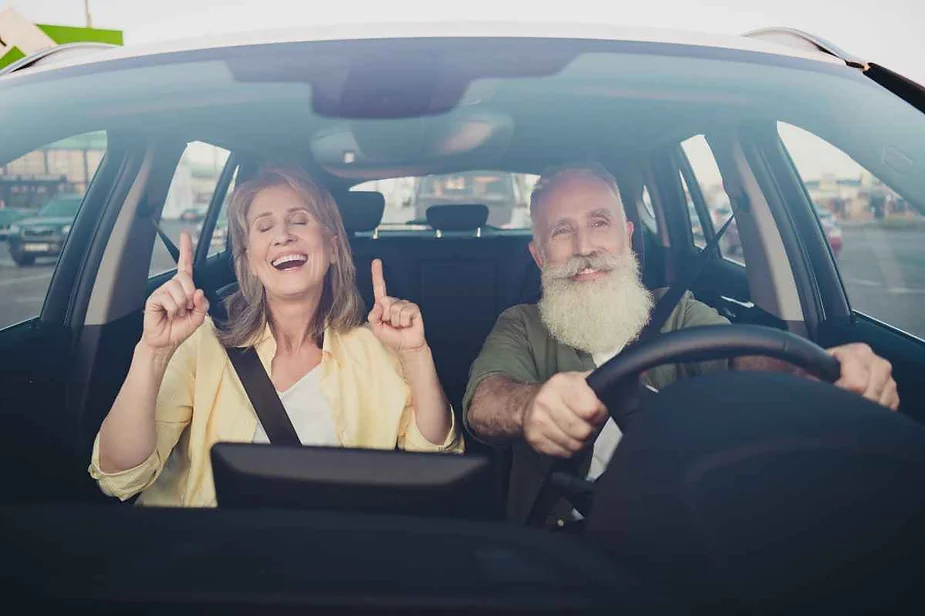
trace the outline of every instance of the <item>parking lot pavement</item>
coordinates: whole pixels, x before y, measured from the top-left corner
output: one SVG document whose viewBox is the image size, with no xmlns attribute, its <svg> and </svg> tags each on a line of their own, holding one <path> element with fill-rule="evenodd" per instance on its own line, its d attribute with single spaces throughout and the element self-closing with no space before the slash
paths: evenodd
<svg viewBox="0 0 925 616">
<path fill-rule="evenodd" d="M 39 258 L 32 266 L 20 267 L 10 257 L 7 243 L 3 240 L 0 244 L 0 328 L 23 321 L 36 316 L 40 313 L 54 271 L 56 258 Z M 149 273 L 154 274 L 174 269 L 175 265 L 168 252 L 158 240 L 155 245 Z M 175 221 L 169 221 L 161 225 L 167 235 L 176 242 L 181 231 L 185 230 L 192 233 L 195 229 L 196 224 L 186 224 Z"/>
<path fill-rule="evenodd" d="M 856 228 L 846 227 L 844 231 L 844 247 L 838 259 L 839 268 L 852 308 L 925 339 L 925 311 L 922 306 L 925 301 L 925 231 L 915 230 L 897 230 L 891 231 L 874 228 Z"/>
</svg>

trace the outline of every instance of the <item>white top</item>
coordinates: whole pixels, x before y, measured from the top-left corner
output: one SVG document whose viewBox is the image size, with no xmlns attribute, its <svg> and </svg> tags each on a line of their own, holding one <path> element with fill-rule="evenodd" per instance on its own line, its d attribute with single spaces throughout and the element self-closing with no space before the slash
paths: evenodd
<svg viewBox="0 0 925 616">
<path fill-rule="evenodd" d="M 611 417 L 609 418 L 599 434 L 593 446 L 592 458 L 587 478 L 592 481 L 597 479 L 606 468 L 622 436 L 622 432 Z M 611 352 L 591 354 L 596 367 L 601 366 L 619 353 L 623 349 L 621 348 Z"/>
<path fill-rule="evenodd" d="M 277 392 L 302 445 L 325 446 L 340 446 L 331 409 L 320 390 L 320 370 L 317 366 L 284 392 Z M 253 443 L 270 443 L 268 438 L 258 417 Z"/>
<path fill-rule="evenodd" d="M 33 73 L 79 64 L 94 64 L 116 59 L 141 57 L 206 49 L 234 48 L 249 45 L 319 41 L 340 41 L 377 39 L 462 38 L 533 38 L 598 40 L 667 43 L 695 47 L 707 47 L 764 53 L 780 56 L 800 57 L 826 63 L 845 65 L 843 61 L 804 43 L 798 48 L 784 35 L 751 37 L 658 28 L 634 27 L 585 22 L 471 20 L 448 19 L 444 21 L 425 22 L 396 20 L 376 23 L 296 25 L 286 28 L 266 29 L 243 27 L 232 32 L 212 33 L 207 36 L 180 36 L 166 41 L 150 42 L 97 51 L 35 66 L 24 72 Z"/>
</svg>

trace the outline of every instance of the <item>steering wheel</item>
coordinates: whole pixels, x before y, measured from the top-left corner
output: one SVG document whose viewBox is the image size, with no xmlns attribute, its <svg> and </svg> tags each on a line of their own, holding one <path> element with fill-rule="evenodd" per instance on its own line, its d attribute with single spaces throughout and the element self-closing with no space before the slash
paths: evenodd
<svg viewBox="0 0 925 616">
<path fill-rule="evenodd" d="M 764 326 L 746 325 L 719 325 L 694 327 L 660 335 L 628 348 L 597 368 L 586 380 L 599 399 L 605 402 L 609 413 L 622 432 L 630 431 L 634 413 L 643 411 L 640 374 L 651 368 L 668 363 L 693 363 L 753 355 L 774 358 L 789 363 L 826 382 L 834 383 L 840 376 L 840 362 L 813 342 L 788 332 Z M 541 527 L 560 495 L 568 496 L 579 511 L 589 508 L 593 493 L 593 483 L 576 476 L 578 454 L 573 458 L 558 461 L 547 475 L 528 521 L 530 525 Z"/>
</svg>

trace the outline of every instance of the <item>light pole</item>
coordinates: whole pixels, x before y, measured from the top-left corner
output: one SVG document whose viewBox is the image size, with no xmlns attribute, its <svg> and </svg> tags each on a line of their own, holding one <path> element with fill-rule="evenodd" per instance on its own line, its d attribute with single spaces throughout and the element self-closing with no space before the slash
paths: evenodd
<svg viewBox="0 0 925 616">
<path fill-rule="evenodd" d="M 92 28 L 92 21 L 89 3 L 89 0 L 84 0 L 85 13 L 86 23 L 86 28 Z"/>
</svg>

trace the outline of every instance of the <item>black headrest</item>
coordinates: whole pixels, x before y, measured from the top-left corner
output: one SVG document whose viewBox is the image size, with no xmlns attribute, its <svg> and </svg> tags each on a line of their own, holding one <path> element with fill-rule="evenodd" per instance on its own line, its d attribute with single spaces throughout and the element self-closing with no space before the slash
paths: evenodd
<svg viewBox="0 0 925 616">
<path fill-rule="evenodd" d="M 341 214 L 346 232 L 351 233 L 371 231 L 378 227 L 382 219 L 385 206 L 385 199 L 382 193 L 374 191 L 350 191 L 338 196 L 337 201 Z"/>
<path fill-rule="evenodd" d="M 444 231 L 458 231 L 475 230 L 485 225 L 489 214 L 488 206 L 481 204 L 451 204 L 449 205 L 436 205 L 428 207 L 426 211 L 427 222 L 433 229 Z"/>
</svg>

